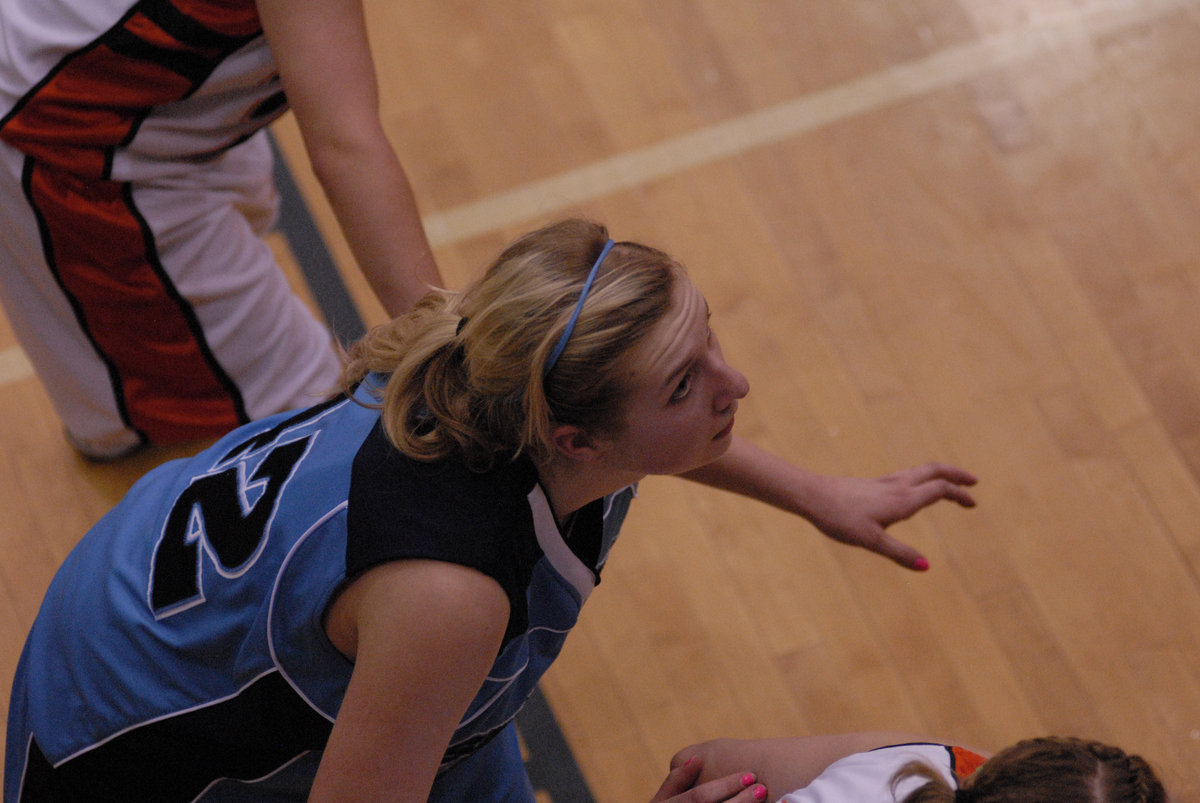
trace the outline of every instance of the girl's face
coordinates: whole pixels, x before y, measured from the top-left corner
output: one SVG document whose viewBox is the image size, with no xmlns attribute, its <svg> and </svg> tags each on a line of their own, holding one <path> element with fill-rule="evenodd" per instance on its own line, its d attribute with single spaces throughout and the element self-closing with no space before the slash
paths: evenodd
<svg viewBox="0 0 1200 803">
<path fill-rule="evenodd" d="M 623 432 L 607 440 L 604 460 L 613 468 L 632 475 L 674 474 L 702 466 L 722 455 L 730 446 L 737 401 L 748 393 L 748 380 L 725 362 L 717 339 L 709 326 L 709 309 L 703 296 L 691 281 L 681 275 L 676 280 L 670 311 L 629 356 Z"/>
</svg>

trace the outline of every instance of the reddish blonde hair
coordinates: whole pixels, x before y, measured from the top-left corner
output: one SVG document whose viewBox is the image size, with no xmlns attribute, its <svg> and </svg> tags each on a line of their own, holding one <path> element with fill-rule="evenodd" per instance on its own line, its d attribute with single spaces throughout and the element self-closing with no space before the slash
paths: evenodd
<svg viewBox="0 0 1200 803">
<path fill-rule="evenodd" d="M 1099 742 L 1067 737 L 1045 737 L 1022 741 L 998 753 L 962 782 L 959 790 L 952 789 L 933 768 L 921 762 L 912 762 L 902 767 L 892 779 L 893 794 L 899 782 L 911 777 L 925 778 L 926 783 L 903 799 L 902 803 L 1094 803 L 1166 803 L 1166 790 L 1148 763 L 1141 757 Z"/>
</svg>

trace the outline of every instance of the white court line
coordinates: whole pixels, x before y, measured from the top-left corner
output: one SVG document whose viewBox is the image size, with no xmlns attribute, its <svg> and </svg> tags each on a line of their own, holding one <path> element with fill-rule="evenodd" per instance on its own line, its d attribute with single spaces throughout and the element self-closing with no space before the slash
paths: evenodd
<svg viewBox="0 0 1200 803">
<path fill-rule="evenodd" d="M 1033 19 L 1028 29 L 996 35 L 947 49 L 832 87 L 560 174 L 424 217 L 428 237 L 434 246 L 451 244 L 624 190 L 760 147 L 777 143 L 824 126 L 902 102 L 1053 50 L 1065 43 L 1120 30 L 1195 3 L 1195 0 L 1110 0 L 1079 14 L 1067 12 Z M 32 376 L 32 369 L 18 346 L 0 350 L 0 386 Z"/>
<path fill-rule="evenodd" d="M 0 350 L 0 387 L 33 376 L 33 369 L 22 349 L 14 346 Z"/>
<path fill-rule="evenodd" d="M 643 185 L 655 180 L 789 138 L 943 88 L 1052 50 L 1066 42 L 1122 29 L 1189 4 L 1194 0 L 1113 0 L 1078 14 L 1064 13 L 1032 20 L 1030 28 L 993 36 L 951 48 L 838 85 L 579 168 L 427 216 L 424 223 L 432 245 L 451 244 L 533 218 L 549 215 L 580 203 Z"/>
</svg>

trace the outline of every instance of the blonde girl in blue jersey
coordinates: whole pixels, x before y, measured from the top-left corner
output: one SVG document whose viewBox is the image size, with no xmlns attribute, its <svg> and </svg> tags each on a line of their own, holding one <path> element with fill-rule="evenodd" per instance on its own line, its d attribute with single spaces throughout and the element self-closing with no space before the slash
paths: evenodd
<svg viewBox="0 0 1200 803">
<path fill-rule="evenodd" d="M 886 534 L 886 526 L 944 498 L 969 507 L 970 473 L 936 463 L 870 481 L 814 475 L 757 449 L 733 435 L 735 414 L 749 382 L 725 361 L 703 296 L 676 261 L 655 248 L 611 240 L 602 225 L 566 220 L 519 238 L 463 293 L 432 292 L 410 313 L 373 331 L 350 351 L 344 396 L 240 427 L 197 456 L 153 470 L 80 542 L 56 577 L 22 654 L 10 708 L 5 781 L 6 800 L 39 800 L 83 794 L 123 800 L 263 799 L 362 800 L 532 800 L 511 721 L 556 654 L 603 570 L 637 481 L 649 474 L 680 474 L 757 498 L 806 517 L 831 537 L 873 550 L 909 568 L 923 569 L 920 554 Z M 655 801 L 763 800 L 768 791 L 744 770 L 695 786 L 695 765 L 674 771 Z"/>
</svg>

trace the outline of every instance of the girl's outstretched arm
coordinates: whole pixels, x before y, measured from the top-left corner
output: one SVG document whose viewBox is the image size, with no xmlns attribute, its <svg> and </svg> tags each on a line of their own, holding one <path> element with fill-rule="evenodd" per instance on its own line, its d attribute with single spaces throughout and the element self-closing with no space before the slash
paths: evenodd
<svg viewBox="0 0 1200 803">
<path fill-rule="evenodd" d="M 680 476 L 762 501 L 805 518 L 827 536 L 840 542 L 868 549 L 913 570 L 928 569 L 928 562 L 917 550 L 890 535 L 886 528 L 941 500 L 952 501 L 964 507 L 974 507 L 975 501 L 965 488 L 977 482 L 973 474 L 957 467 L 933 462 L 872 479 L 820 475 L 802 468 L 735 436 L 729 450 L 714 462 Z"/>
</svg>

